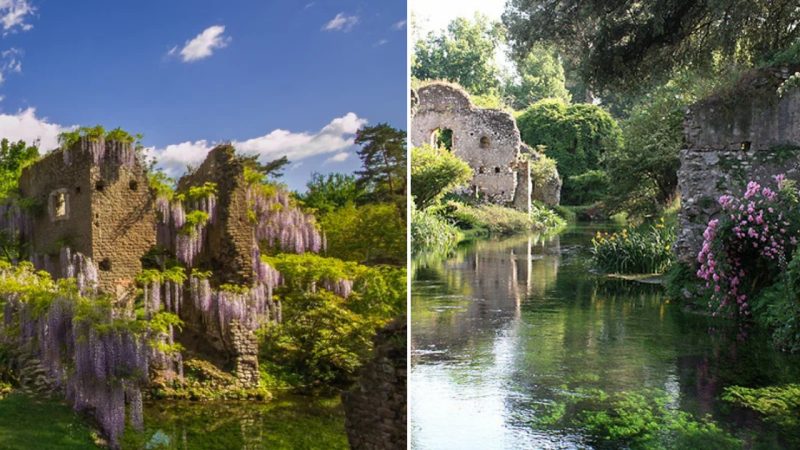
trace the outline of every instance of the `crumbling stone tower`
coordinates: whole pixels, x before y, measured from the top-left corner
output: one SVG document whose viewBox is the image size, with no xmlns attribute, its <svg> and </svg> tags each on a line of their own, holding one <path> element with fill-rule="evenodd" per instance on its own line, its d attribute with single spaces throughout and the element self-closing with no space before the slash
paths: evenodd
<svg viewBox="0 0 800 450">
<path fill-rule="evenodd" d="M 449 131 L 452 138 L 452 152 L 470 165 L 474 173 L 468 187 L 469 192 L 491 203 L 506 204 L 523 211 L 531 211 L 531 200 L 539 200 L 550 206 L 558 205 L 560 198 L 561 181 L 557 174 L 547 180 L 541 180 L 538 184 L 531 176 L 531 163 L 541 156 L 522 142 L 515 120 L 507 111 L 480 108 L 472 104 L 468 94 L 458 86 L 442 82 L 433 82 L 411 93 L 412 124 L 411 129 L 411 142 L 414 147 L 434 143 L 437 132 Z"/>
<path fill-rule="evenodd" d="M 60 257 L 61 250 L 66 248 L 90 258 L 98 270 L 98 287 L 101 291 L 121 296 L 131 288 L 142 268 L 140 259 L 156 242 L 155 216 L 145 170 L 137 157 L 133 144 L 101 139 L 92 140 L 83 138 L 70 147 L 50 152 L 35 164 L 23 170 L 20 180 L 21 195 L 33 204 L 29 229 L 24 231 L 20 239 L 29 246 L 31 258 L 36 266 L 49 272 L 55 277 L 64 277 L 66 268 Z"/>
</svg>

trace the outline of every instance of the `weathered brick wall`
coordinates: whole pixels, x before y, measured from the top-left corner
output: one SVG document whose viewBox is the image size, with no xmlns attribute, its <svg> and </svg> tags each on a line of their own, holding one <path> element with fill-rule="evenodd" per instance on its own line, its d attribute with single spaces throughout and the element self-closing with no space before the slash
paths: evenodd
<svg viewBox="0 0 800 450">
<path fill-rule="evenodd" d="M 407 344 L 407 329 L 405 317 L 400 317 L 379 332 L 374 341 L 375 346 L 373 356 L 360 370 L 356 384 L 342 396 L 346 417 L 346 427 L 350 445 L 354 450 L 407 449 Z"/>
<path fill-rule="evenodd" d="M 512 116 L 504 111 L 478 108 L 471 104 L 467 93 L 455 86 L 444 83 L 432 83 L 417 90 L 418 104 L 415 114 L 412 118 L 411 140 L 413 147 L 432 143 L 432 136 L 437 129 L 452 129 L 452 152 L 473 167 L 474 175 L 470 184 L 470 190 L 478 189 L 489 201 L 496 203 L 509 203 L 513 201 L 517 185 L 517 175 L 516 166 L 521 144 L 520 133 Z"/>
<path fill-rule="evenodd" d="M 69 164 L 65 164 L 64 150 L 57 150 L 48 154 L 35 164 L 23 170 L 19 184 L 22 197 L 29 201 L 33 201 L 36 205 L 30 213 L 32 217 L 31 235 L 24 235 L 20 238 L 29 245 L 31 253 L 47 259 L 47 266 L 54 269 L 53 276 L 60 276 L 59 251 L 62 246 L 68 245 L 74 250 L 90 256 L 92 250 L 91 207 L 91 188 L 89 173 L 92 163 L 92 155 L 81 153 L 73 157 Z M 67 195 L 67 217 L 63 220 L 52 220 L 48 205 L 50 194 L 63 189 Z"/>
<path fill-rule="evenodd" d="M 67 247 L 92 259 L 101 270 L 99 274 L 99 288 L 106 292 L 115 293 L 128 289 L 141 269 L 140 257 L 155 244 L 155 220 L 152 202 L 144 169 L 137 161 L 132 164 L 121 164 L 122 157 L 133 154 L 132 145 L 100 140 L 93 142 L 83 139 L 68 149 L 61 149 L 51 152 L 38 162 L 23 171 L 20 181 L 21 196 L 34 200 L 39 206 L 34 214 L 31 235 L 21 238 L 30 245 L 32 254 L 37 255 L 54 276 L 61 276 L 63 268 L 59 267 L 58 252 L 63 247 Z M 66 203 L 66 216 L 55 219 L 51 197 L 54 192 L 64 192 Z M 95 155 L 101 149 L 104 155 L 99 163 Z"/>
<path fill-rule="evenodd" d="M 243 164 L 235 157 L 235 149 L 229 145 L 221 145 L 210 151 L 206 159 L 196 171 L 179 179 L 178 192 L 187 191 L 192 186 L 200 186 L 207 182 L 217 183 L 217 223 L 208 225 L 207 241 L 203 246 L 203 250 L 197 260 L 197 266 L 213 271 L 212 283 L 216 285 L 227 283 L 243 285 L 251 285 L 253 281 L 253 273 L 252 251 L 255 241 L 253 225 L 248 217 L 248 208 Z"/>
<path fill-rule="evenodd" d="M 776 91 L 779 85 L 800 67 L 800 66 L 764 69 L 752 72 L 743 77 L 731 91 L 703 100 L 688 109 L 684 123 L 685 149 L 680 153 L 681 165 L 678 175 L 681 205 L 678 236 L 675 248 L 680 261 L 693 264 L 702 242 L 702 234 L 709 220 L 717 216 L 720 210 L 717 200 L 723 193 L 741 195 L 748 180 L 771 184 L 773 176 L 781 173 L 792 179 L 800 179 L 800 90 L 794 89 L 780 98 Z"/>
<path fill-rule="evenodd" d="M 92 257 L 100 272 L 100 288 L 107 292 L 119 294 L 133 286 L 135 278 L 142 270 L 141 257 L 156 245 L 156 219 L 153 205 L 154 199 L 149 189 L 144 167 L 139 164 L 128 166 L 115 163 L 111 154 L 108 160 L 100 165 L 93 165 L 89 174 L 89 180 L 91 197 Z M 126 149 L 114 148 L 120 144 L 106 143 L 106 150 L 109 154 L 114 151 L 126 151 Z"/>
</svg>

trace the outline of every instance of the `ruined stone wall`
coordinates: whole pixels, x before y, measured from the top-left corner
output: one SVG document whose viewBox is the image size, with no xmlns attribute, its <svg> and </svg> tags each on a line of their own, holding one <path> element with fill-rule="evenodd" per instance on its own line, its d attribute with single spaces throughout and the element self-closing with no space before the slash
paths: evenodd
<svg viewBox="0 0 800 450">
<path fill-rule="evenodd" d="M 207 225 L 207 240 L 204 244 L 196 265 L 214 273 L 212 280 L 216 286 L 227 283 L 242 285 L 252 285 L 254 273 L 252 251 L 256 244 L 253 229 L 253 225 L 248 216 L 247 187 L 244 178 L 244 166 L 235 156 L 235 149 L 229 145 L 222 145 L 211 150 L 202 165 L 192 173 L 180 179 L 178 185 L 178 191 L 183 192 L 194 186 L 201 186 L 207 182 L 216 183 L 218 203 L 216 222 Z"/>
<path fill-rule="evenodd" d="M 57 150 L 48 154 L 35 164 L 26 168 L 22 172 L 19 184 L 21 195 L 25 201 L 33 205 L 29 210 L 32 225 L 29 234 L 23 234 L 20 238 L 29 248 L 30 253 L 37 256 L 37 268 L 48 271 L 58 278 L 62 272 L 59 259 L 59 250 L 65 245 L 88 256 L 92 251 L 91 204 L 91 186 L 89 173 L 92 163 L 92 157 L 89 153 L 74 155 L 70 164 L 65 164 L 64 150 Z M 51 195 L 59 191 L 65 192 L 66 200 L 66 216 L 58 218 L 54 217 Z"/>
<path fill-rule="evenodd" d="M 407 375 L 406 371 L 407 355 L 406 349 L 407 329 L 405 317 L 399 317 L 378 333 L 374 340 L 374 351 L 372 359 L 360 369 L 357 382 L 351 389 L 342 395 L 346 417 L 345 424 L 351 448 L 355 450 L 406 449 L 407 443 Z"/>
<path fill-rule="evenodd" d="M 419 89 L 416 94 L 416 109 L 412 119 L 411 142 L 414 147 L 432 143 L 434 131 L 448 129 L 452 130 L 452 152 L 465 161 L 473 168 L 474 176 L 470 184 L 470 191 L 478 190 L 481 196 L 494 203 L 504 204 L 513 202 L 517 186 L 517 163 L 520 152 L 521 138 L 514 119 L 510 114 L 504 111 L 478 108 L 471 104 L 467 93 L 455 86 L 444 83 L 432 83 Z"/>
<path fill-rule="evenodd" d="M 134 157 L 135 151 L 131 144 L 82 139 L 70 148 L 53 151 L 35 164 L 24 170 L 20 179 L 20 190 L 23 197 L 34 201 L 37 206 L 31 213 L 33 217 L 30 235 L 21 237 L 30 247 L 30 251 L 39 266 L 57 277 L 62 275 L 58 254 L 61 247 L 67 247 L 92 259 L 101 271 L 98 282 L 99 288 L 105 292 L 113 293 L 123 291 L 131 286 L 135 277 L 141 270 L 140 258 L 155 244 L 155 219 L 150 194 L 144 169 Z M 59 197 L 63 204 L 59 207 L 56 203 Z"/>
<path fill-rule="evenodd" d="M 791 90 L 781 97 L 776 94 L 777 87 L 794 72 L 800 69 L 799 67 L 770 68 L 752 72 L 743 77 L 732 91 L 706 99 L 688 108 L 684 124 L 685 146 L 680 155 L 681 165 L 678 175 L 681 201 L 678 237 L 675 248 L 680 261 L 693 264 L 702 242 L 702 234 L 708 222 L 721 211 L 717 201 L 722 194 L 742 195 L 747 181 L 752 180 L 772 184 L 772 176 L 783 173 L 789 178 L 800 179 L 800 90 Z"/>
<path fill-rule="evenodd" d="M 92 166 L 89 175 L 91 202 L 92 251 L 90 255 L 99 269 L 99 287 L 106 292 L 113 293 L 118 296 L 132 288 L 136 277 L 142 270 L 141 257 L 156 245 L 156 219 L 153 205 L 154 199 L 149 187 L 145 169 L 141 164 L 127 165 L 117 163 L 114 152 L 129 150 L 122 148 L 113 148 L 116 143 L 106 143 L 107 162 Z"/>
</svg>

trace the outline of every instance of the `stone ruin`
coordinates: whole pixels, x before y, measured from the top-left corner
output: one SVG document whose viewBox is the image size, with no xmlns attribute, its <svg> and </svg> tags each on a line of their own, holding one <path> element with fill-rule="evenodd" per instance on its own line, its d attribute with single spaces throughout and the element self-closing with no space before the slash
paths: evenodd
<svg viewBox="0 0 800 450">
<path fill-rule="evenodd" d="M 404 450 L 407 446 L 407 329 L 406 317 L 398 318 L 379 331 L 374 340 L 373 357 L 359 369 L 358 380 L 352 388 L 341 395 L 346 415 L 345 423 L 351 448 L 355 450 L 374 450 L 393 449 Z"/>
<path fill-rule="evenodd" d="M 680 154 L 681 165 L 678 174 L 678 185 L 681 197 L 681 208 L 679 214 L 679 227 L 675 250 L 680 261 L 696 265 L 696 257 L 702 244 L 703 234 L 708 222 L 720 213 L 719 197 L 724 194 L 741 194 L 750 180 L 769 185 L 773 184 L 772 176 L 784 173 L 788 179 L 800 180 L 800 89 L 789 90 L 782 97 L 777 94 L 778 87 L 792 74 L 800 70 L 800 66 L 756 70 L 743 77 L 732 91 L 705 99 L 691 106 L 687 111 L 684 123 L 684 148 Z"/>
<path fill-rule="evenodd" d="M 16 206 L 4 206 L 3 228 L 17 235 L 35 267 L 48 272 L 55 278 L 75 277 L 80 289 L 112 295 L 117 305 L 130 308 L 133 303 L 137 278 L 145 269 L 143 257 L 155 250 L 173 255 L 186 267 L 187 279 L 183 284 L 167 280 L 147 282 L 144 288 L 144 302 L 148 315 L 163 309 L 175 313 L 184 321 L 183 329 L 169 333 L 168 343 L 179 342 L 188 350 L 224 368 L 231 369 L 244 387 L 257 386 L 259 377 L 255 331 L 263 321 L 281 321 L 281 304 L 272 298 L 272 290 L 280 282 L 280 274 L 261 260 L 259 242 L 279 243 L 288 252 L 320 251 L 324 244 L 312 217 L 289 205 L 288 194 L 279 190 L 272 197 L 245 183 L 243 163 L 229 144 L 214 148 L 200 167 L 179 180 L 177 193 L 188 193 L 192 188 L 214 183 L 215 191 L 201 198 L 168 199 L 156 196 L 149 187 L 146 171 L 132 144 L 83 138 L 71 147 L 54 151 L 23 171 L 20 180 L 20 196 L 35 207 L 24 213 Z M 167 381 L 182 376 L 181 358 L 154 354 L 149 359 L 151 379 Z M 187 224 L 187 215 L 200 210 L 208 217 L 203 223 Z M 244 287 L 245 291 L 231 292 L 224 289 L 227 284 Z M 165 256 L 155 258 L 163 263 Z"/>
<path fill-rule="evenodd" d="M 516 122 L 511 114 L 502 110 L 480 108 L 473 105 L 467 93 L 457 86 L 442 82 L 433 82 L 411 92 L 411 142 L 414 147 L 428 144 L 435 145 L 437 133 L 447 130 L 452 132 L 452 152 L 470 165 L 474 173 L 466 192 L 488 202 L 511 206 L 523 211 L 531 211 L 531 200 L 541 201 L 549 206 L 556 206 L 560 201 L 561 180 L 556 172 L 543 180 L 532 179 L 531 164 L 542 156 L 522 142 Z"/>
</svg>

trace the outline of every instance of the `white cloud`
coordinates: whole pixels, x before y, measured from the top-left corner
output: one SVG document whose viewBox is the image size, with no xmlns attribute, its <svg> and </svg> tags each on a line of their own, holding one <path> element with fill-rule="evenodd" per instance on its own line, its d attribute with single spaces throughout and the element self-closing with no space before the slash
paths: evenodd
<svg viewBox="0 0 800 450">
<path fill-rule="evenodd" d="M 5 34 L 16 32 L 18 28 L 24 31 L 31 30 L 32 25 L 25 21 L 37 10 L 30 4 L 29 0 L 0 0 L 0 23 Z"/>
<path fill-rule="evenodd" d="M 401 30 L 405 28 L 407 23 L 406 20 L 402 20 L 393 24 L 392 27 L 395 30 Z"/>
<path fill-rule="evenodd" d="M 336 15 L 336 16 L 323 26 L 322 31 L 340 31 L 349 32 L 359 21 L 359 17 L 354 15 L 348 16 L 341 12 Z"/>
<path fill-rule="evenodd" d="M 349 158 L 350 154 L 351 153 L 345 152 L 339 152 L 325 160 L 324 163 L 338 163 L 343 162 Z"/>
<path fill-rule="evenodd" d="M 201 60 L 211 56 L 216 49 L 220 49 L 226 47 L 231 41 L 230 36 L 224 36 L 225 26 L 221 25 L 214 25 L 207 28 L 191 40 L 188 40 L 182 48 L 178 51 L 178 46 L 172 47 L 166 55 L 173 56 L 179 53 L 183 62 L 191 62 Z"/>
<path fill-rule="evenodd" d="M 304 7 L 305 11 L 306 10 L 314 6 L 315 4 L 315 2 L 308 2 Z"/>
<path fill-rule="evenodd" d="M 355 113 L 350 112 L 341 117 L 335 118 L 317 132 L 295 132 L 279 129 L 254 138 L 230 142 L 240 153 L 251 155 L 257 155 L 263 163 L 285 156 L 293 163 L 291 168 L 296 169 L 303 164 L 302 160 L 313 156 L 334 154 L 324 162 L 343 162 L 351 155 L 346 151 L 354 145 L 355 132 L 367 123 L 366 119 L 358 117 Z M 40 151 L 45 152 L 58 148 L 58 134 L 76 128 L 53 123 L 42 117 L 37 117 L 35 108 L 31 107 L 13 114 L 0 113 L 0 135 L 12 141 L 23 140 L 29 143 L 39 142 Z M 155 158 L 158 166 L 162 168 L 171 176 L 180 176 L 188 165 L 197 166 L 206 158 L 207 154 L 216 144 L 207 140 L 199 140 L 172 144 L 162 148 L 149 147 L 145 149 L 145 154 L 148 158 Z"/>
<path fill-rule="evenodd" d="M 251 155 L 259 155 L 260 161 L 265 162 L 285 156 L 299 166 L 300 160 L 317 155 L 336 153 L 333 158 L 347 158 L 337 155 L 353 145 L 354 135 L 358 129 L 367 123 L 366 119 L 360 118 L 352 112 L 340 117 L 336 118 L 316 133 L 304 132 L 295 132 L 279 129 L 274 130 L 264 135 L 249 139 L 230 142 L 240 152 Z M 172 176 L 179 175 L 188 165 L 195 166 L 200 164 L 215 144 L 206 140 L 188 141 L 168 146 L 162 149 L 152 148 L 147 149 L 148 156 L 156 158 L 159 166 Z"/>
<path fill-rule="evenodd" d="M 377 47 L 382 46 L 388 43 L 389 41 L 386 39 L 382 39 L 378 41 L 372 46 Z"/>
<path fill-rule="evenodd" d="M 39 142 L 39 147 L 41 152 L 49 151 L 58 147 L 58 135 L 62 132 L 72 128 L 49 122 L 46 118 L 41 118 L 37 117 L 35 108 L 30 107 L 15 114 L 0 114 L 0 136 L 8 139 L 12 141 L 23 140 L 29 143 Z"/>
</svg>

